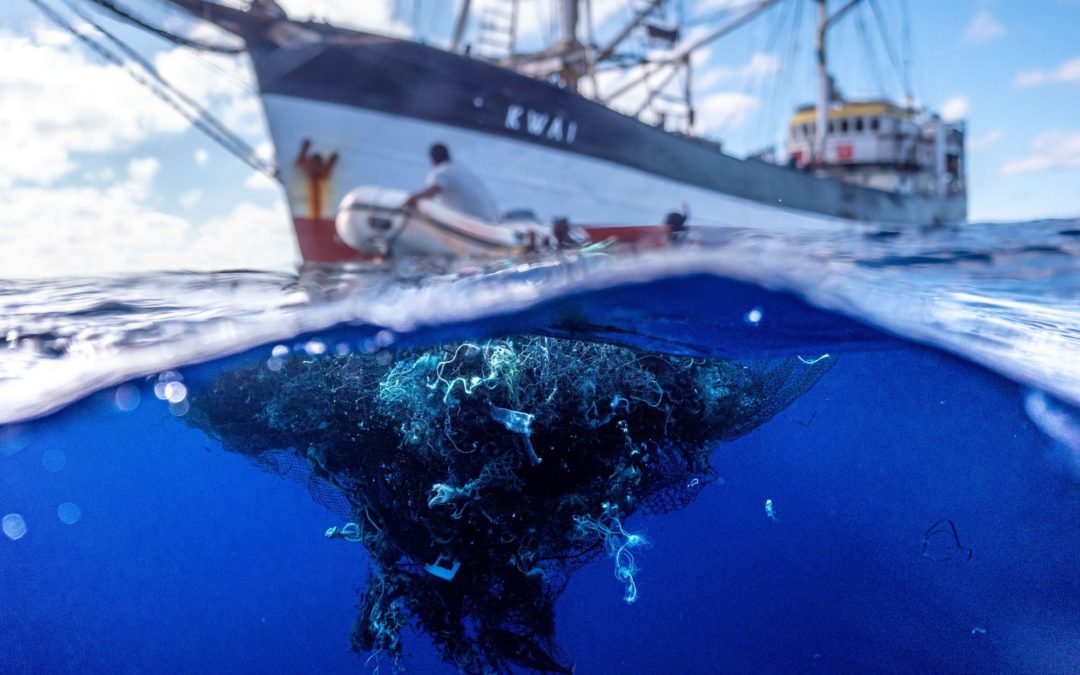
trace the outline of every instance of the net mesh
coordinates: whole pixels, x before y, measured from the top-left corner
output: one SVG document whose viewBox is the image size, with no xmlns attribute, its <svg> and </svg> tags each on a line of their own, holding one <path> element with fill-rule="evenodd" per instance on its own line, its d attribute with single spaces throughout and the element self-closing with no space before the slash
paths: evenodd
<svg viewBox="0 0 1080 675">
<path fill-rule="evenodd" d="M 645 540 L 623 526 L 636 511 L 666 512 L 687 506 L 715 476 L 708 460 L 718 443 L 742 435 L 770 419 L 817 382 L 832 360 L 810 365 L 793 358 L 771 366 L 646 353 L 623 347 L 555 338 L 518 337 L 387 354 L 287 358 L 226 372 L 193 396 L 188 421 L 268 470 L 307 483 L 315 498 L 339 515 L 350 514 L 373 564 L 352 638 L 354 648 L 401 664 L 401 628 L 412 621 L 431 637 L 444 658 L 464 673 L 489 673 L 521 668 L 546 672 L 570 672 L 554 640 L 554 601 L 575 569 L 605 552 L 612 558 L 627 601 L 636 599 L 634 552 Z"/>
</svg>

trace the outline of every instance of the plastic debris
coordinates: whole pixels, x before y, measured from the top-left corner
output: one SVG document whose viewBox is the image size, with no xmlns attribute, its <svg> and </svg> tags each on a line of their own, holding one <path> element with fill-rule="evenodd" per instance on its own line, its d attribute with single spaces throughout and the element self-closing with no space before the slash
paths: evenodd
<svg viewBox="0 0 1080 675">
<path fill-rule="evenodd" d="M 452 561 L 440 554 L 434 563 L 425 565 L 423 570 L 434 576 L 447 581 L 452 581 L 462 565 L 460 561 Z"/>
<path fill-rule="evenodd" d="M 340 527 L 332 526 L 326 530 L 325 535 L 326 539 L 340 538 L 352 542 L 358 542 L 362 541 L 362 532 L 358 523 L 350 522 Z"/>
</svg>

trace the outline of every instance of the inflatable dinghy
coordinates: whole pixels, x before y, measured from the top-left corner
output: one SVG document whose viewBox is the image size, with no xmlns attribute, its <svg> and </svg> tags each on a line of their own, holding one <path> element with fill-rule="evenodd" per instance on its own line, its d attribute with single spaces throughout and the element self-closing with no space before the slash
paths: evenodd
<svg viewBox="0 0 1080 675">
<path fill-rule="evenodd" d="M 414 209 L 403 208 L 408 195 L 405 191 L 368 186 L 362 186 L 350 191 L 341 202 L 335 221 L 336 231 L 341 240 L 358 251 L 384 256 L 444 256 L 469 257 L 513 254 L 555 249 L 557 244 L 552 228 L 533 219 L 513 220 L 496 223 L 487 222 L 461 213 L 435 200 L 424 200 Z"/>
</svg>

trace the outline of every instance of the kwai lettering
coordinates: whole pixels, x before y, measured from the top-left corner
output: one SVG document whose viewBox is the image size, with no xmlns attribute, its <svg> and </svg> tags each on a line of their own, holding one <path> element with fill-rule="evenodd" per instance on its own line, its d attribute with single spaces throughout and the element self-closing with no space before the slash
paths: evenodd
<svg viewBox="0 0 1080 675">
<path fill-rule="evenodd" d="M 558 141 L 564 141 L 563 133 L 563 119 L 560 117 L 555 117 L 552 121 L 547 131 L 546 135 L 548 139 Z"/>
<path fill-rule="evenodd" d="M 507 108 L 504 124 L 505 128 L 515 131 L 524 131 L 533 136 L 542 137 L 551 141 L 573 144 L 577 137 L 578 126 L 576 122 L 568 120 L 562 116 L 553 116 L 549 113 L 533 110 L 517 104 L 511 104 Z"/>
<path fill-rule="evenodd" d="M 516 105 L 510 105 L 507 110 L 505 125 L 508 128 L 514 130 L 521 130 L 521 118 L 525 111 L 523 107 Z"/>
<path fill-rule="evenodd" d="M 528 110 L 526 120 L 528 132 L 533 135 L 539 136 L 543 134 L 550 118 L 548 114 L 536 112 L 532 110 Z"/>
</svg>

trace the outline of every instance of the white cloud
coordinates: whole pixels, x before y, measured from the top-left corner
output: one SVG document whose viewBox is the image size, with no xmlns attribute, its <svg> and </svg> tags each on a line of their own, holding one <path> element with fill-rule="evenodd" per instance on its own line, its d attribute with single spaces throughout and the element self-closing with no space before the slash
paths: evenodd
<svg viewBox="0 0 1080 675">
<path fill-rule="evenodd" d="M 700 13 L 716 11 L 729 10 L 740 7 L 744 7 L 749 4 L 745 0 L 698 0 L 694 4 L 694 9 L 696 13 Z"/>
<path fill-rule="evenodd" d="M 197 53 L 187 49 L 174 49 L 155 56 L 154 65 L 166 81 L 210 111 L 232 132 L 238 134 L 251 145 L 261 141 L 266 135 L 264 122 L 258 98 L 254 93 L 254 77 L 245 57 Z M 200 158 L 196 150 L 196 162 Z"/>
<path fill-rule="evenodd" d="M 181 207 L 187 210 L 191 210 L 201 202 L 203 195 L 203 191 L 199 189 L 193 189 L 183 193 L 178 199 L 178 202 Z"/>
<path fill-rule="evenodd" d="M 154 157 L 129 156 L 145 141 L 190 130 L 190 123 L 147 91 L 122 70 L 102 63 L 64 32 L 38 28 L 17 36 L 0 28 L 0 49 L 5 67 L 0 67 L 0 243 L 5 276 L 51 276 L 193 268 L 289 268 L 299 259 L 286 210 L 277 198 L 266 193 L 211 222 L 192 222 L 176 215 L 203 199 L 202 189 L 192 189 L 170 205 L 164 205 L 155 186 L 162 181 L 162 163 Z M 245 59 L 214 56 L 216 71 L 208 70 L 183 49 L 159 53 L 154 61 L 164 76 L 197 100 L 203 101 L 230 126 L 239 127 L 251 143 L 265 145 L 266 136 L 256 97 L 243 89 L 251 80 Z M 190 155 L 199 166 L 208 165 L 211 153 L 199 148 Z"/>
<path fill-rule="evenodd" d="M 546 45 L 553 29 L 557 32 L 554 23 L 558 15 L 554 3 L 533 2 L 522 3 L 515 39 L 518 47 L 526 50 L 539 48 Z M 602 46 L 612 35 L 603 29 L 616 15 L 622 13 L 628 21 L 632 15 L 626 0 L 593 0 L 592 5 L 593 27 L 598 41 Z M 474 1 L 471 22 L 473 40 L 483 14 L 484 3 L 491 0 Z M 583 12 L 580 29 L 584 32 L 585 20 Z M 454 17 L 459 3 L 455 3 Z"/>
<path fill-rule="evenodd" d="M 974 17 L 965 29 L 962 38 L 963 42 L 967 44 L 978 44 L 988 42 L 1005 34 L 1005 27 L 998 21 L 986 10 L 980 10 Z"/>
<path fill-rule="evenodd" d="M 701 99 L 696 105 L 697 125 L 707 133 L 713 133 L 738 128 L 745 124 L 751 112 L 757 109 L 760 105 L 759 100 L 752 96 L 737 92 L 717 92 Z"/>
<path fill-rule="evenodd" d="M 200 261 L 199 267 L 206 269 L 242 268 L 247 269 L 294 269 L 300 258 L 290 219 L 283 202 L 279 200 L 269 205 L 247 202 L 240 203 L 226 216 L 208 221 L 196 230 L 190 242 L 186 246 L 184 258 Z"/>
<path fill-rule="evenodd" d="M 115 171 L 109 166 L 88 170 L 82 173 L 82 180 L 87 182 L 104 183 L 112 183 L 115 179 Z"/>
<path fill-rule="evenodd" d="M 694 88 L 697 95 L 695 106 L 697 127 L 710 133 L 739 127 L 745 123 L 748 113 L 760 104 L 757 99 L 746 94 L 728 90 L 718 90 L 722 84 L 737 82 L 746 82 L 755 77 L 761 77 L 778 71 L 781 65 L 776 54 L 756 52 L 742 65 L 711 67 L 697 71 L 704 73 L 694 79 Z M 641 109 L 649 94 L 650 88 L 641 85 L 639 80 L 645 71 L 640 68 L 631 68 L 621 71 L 615 70 L 599 73 L 597 78 L 601 95 L 605 98 L 632 81 L 639 82 L 638 86 L 627 91 L 614 100 L 608 101 L 611 106 L 625 114 L 635 114 Z M 649 123 L 655 123 L 660 119 L 653 111 L 667 112 L 669 119 L 681 119 L 686 108 L 672 101 L 682 101 L 683 83 L 681 75 L 669 82 L 660 94 L 666 95 L 670 101 L 661 96 L 655 98 L 650 109 L 643 112 L 640 118 Z M 672 71 L 665 69 L 652 73 L 647 80 L 651 88 L 657 86 Z M 654 52 L 654 58 L 662 58 L 663 52 Z M 586 80 L 582 89 L 587 92 L 590 84 Z"/>
<path fill-rule="evenodd" d="M 967 116 L 970 109 L 970 102 L 967 96 L 963 95 L 954 95 L 945 101 L 940 112 L 942 119 L 948 122 L 953 122 L 961 120 Z"/>
<path fill-rule="evenodd" d="M 133 158 L 128 165 L 128 175 L 133 185 L 137 186 L 143 193 L 147 190 L 160 169 L 160 161 L 153 157 Z"/>
<path fill-rule="evenodd" d="M 695 81 L 695 88 L 699 91 L 705 92 L 721 84 L 735 82 L 744 82 L 776 73 L 780 70 L 780 58 L 774 53 L 758 52 L 753 54 L 745 64 L 740 66 L 711 66 Z"/>
<path fill-rule="evenodd" d="M 17 187 L 0 192 L 0 209 L 5 215 L 6 228 L 0 230 L 0 250 L 4 251 L 4 275 L 14 277 L 62 276 L 165 267 L 177 256 L 177 246 L 183 244 L 188 226 L 183 220 L 148 208 L 139 194 L 142 190 L 135 179 L 128 179 L 104 189 L 85 187 Z"/>
<path fill-rule="evenodd" d="M 1008 162 L 1002 165 L 999 170 L 1002 175 L 1013 175 L 1057 169 L 1080 169 L 1080 132 L 1051 131 L 1039 135 L 1033 140 L 1030 152 L 1026 157 Z"/>
<path fill-rule="evenodd" d="M 229 268 L 290 269 L 299 258 L 286 211 L 280 201 L 268 206 L 242 202 L 224 217 L 197 224 L 155 208 L 147 183 L 153 179 L 150 163 L 137 161 L 131 164 L 127 177 L 105 188 L 82 186 L 17 186 L 0 192 L 0 213 L 4 213 L 4 227 L 0 228 L 0 248 L 4 253 L 4 275 L 11 277 L 59 276 L 176 269 L 224 269 Z"/>
<path fill-rule="evenodd" d="M 274 159 L 275 151 L 272 141 L 265 139 L 254 148 L 256 155 L 269 161 Z"/>
<path fill-rule="evenodd" d="M 181 132 L 189 126 L 187 121 L 151 96 L 119 68 L 95 62 L 89 58 L 83 48 L 59 31 L 38 29 L 23 37 L 0 31 L 0 53 L 5 64 L 19 64 L 0 70 L 0 188 L 20 182 L 52 183 L 78 167 L 78 154 L 108 152 L 125 149 L 148 137 Z"/>
<path fill-rule="evenodd" d="M 1000 141 L 1004 136 L 1003 130 L 999 129 L 994 129 L 968 140 L 968 148 L 972 151 L 979 151 L 989 147 Z"/>
<path fill-rule="evenodd" d="M 391 2 L 387 0 L 279 0 L 279 3 L 291 18 L 324 20 L 338 25 L 375 30 L 400 35 L 408 35 L 410 31 L 409 27 L 394 19 Z"/>
<path fill-rule="evenodd" d="M 244 181 L 244 185 L 248 188 L 254 190 L 274 190 L 279 186 L 276 182 L 263 173 L 253 171 Z"/>
<path fill-rule="evenodd" d="M 1064 62 L 1054 69 L 1049 71 L 1038 69 L 1023 72 L 1017 75 L 1013 84 L 1018 87 L 1030 87 L 1051 84 L 1073 84 L 1080 85 L 1080 58 L 1076 58 Z"/>
</svg>

